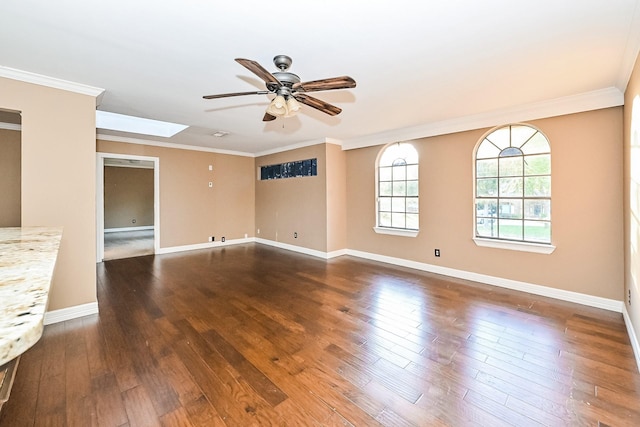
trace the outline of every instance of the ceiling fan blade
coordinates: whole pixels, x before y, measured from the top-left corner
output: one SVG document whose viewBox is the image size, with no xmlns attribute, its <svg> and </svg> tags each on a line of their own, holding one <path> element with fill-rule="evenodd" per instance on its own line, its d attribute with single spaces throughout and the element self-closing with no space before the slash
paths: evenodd
<svg viewBox="0 0 640 427">
<path fill-rule="evenodd" d="M 276 116 L 274 116 L 266 112 L 263 118 L 263 122 L 272 121 L 276 119 Z"/>
<path fill-rule="evenodd" d="M 236 58 L 235 61 L 242 65 L 250 71 L 259 77 L 267 83 L 272 83 L 280 86 L 281 84 L 279 80 L 264 68 L 257 62 L 252 60 L 240 58 Z"/>
<path fill-rule="evenodd" d="M 295 94 L 294 97 L 297 100 L 302 103 L 317 109 L 323 112 L 332 116 L 338 115 L 342 110 L 342 109 L 319 99 L 302 94 Z"/>
<path fill-rule="evenodd" d="M 247 95 L 259 95 L 271 93 L 268 91 L 253 91 L 251 92 L 244 92 L 228 93 L 224 94 L 208 95 L 202 97 L 205 99 L 214 99 L 228 97 L 240 96 Z"/>
<path fill-rule="evenodd" d="M 356 83 L 354 79 L 348 76 L 340 76 L 342 77 L 337 77 L 305 82 L 297 83 L 293 85 L 293 89 L 303 92 L 320 91 L 326 90 L 343 89 L 352 88 L 356 87 Z"/>
</svg>

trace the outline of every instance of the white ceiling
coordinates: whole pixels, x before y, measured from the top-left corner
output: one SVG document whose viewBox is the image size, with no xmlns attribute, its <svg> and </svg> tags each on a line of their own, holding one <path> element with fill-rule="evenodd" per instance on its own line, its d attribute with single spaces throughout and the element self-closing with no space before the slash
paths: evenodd
<svg viewBox="0 0 640 427">
<path fill-rule="evenodd" d="M 349 148 L 481 126 L 500 125 L 503 120 L 522 120 L 619 104 L 640 47 L 640 0 L 428 0 L 363 1 L 328 0 L 313 2 L 281 0 L 272 4 L 253 0 L 220 1 L 204 0 L 58 0 L 1 0 L 0 5 L 0 66 L 105 89 L 99 110 L 190 125 L 188 129 L 171 138 L 151 138 L 157 141 L 257 154 L 331 138 Z M 295 118 L 261 122 L 270 96 L 258 95 L 210 100 L 201 99 L 204 94 L 264 90 L 264 82 L 233 60 L 238 57 L 256 60 L 269 71 L 276 71 L 271 59 L 279 53 L 293 57 L 292 71 L 306 81 L 349 74 L 357 81 L 357 88 L 311 94 L 344 110 L 333 118 L 305 105 Z M 141 135 L 98 131 L 102 133 L 144 139 Z M 221 139 L 211 135 L 218 129 L 230 133 Z"/>
</svg>

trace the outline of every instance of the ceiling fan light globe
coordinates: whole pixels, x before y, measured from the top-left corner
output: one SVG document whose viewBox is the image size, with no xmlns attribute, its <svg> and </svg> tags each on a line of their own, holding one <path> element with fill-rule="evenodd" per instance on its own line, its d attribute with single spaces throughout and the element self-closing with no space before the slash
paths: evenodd
<svg viewBox="0 0 640 427">
<path fill-rule="evenodd" d="M 283 116 L 287 114 L 287 109 L 286 102 L 283 96 L 277 95 L 271 102 L 268 107 L 266 112 L 276 117 Z"/>
<path fill-rule="evenodd" d="M 287 101 L 287 109 L 289 112 L 289 114 L 293 115 L 299 111 L 300 107 L 300 103 L 292 96 L 291 95 Z"/>
<path fill-rule="evenodd" d="M 287 110 L 287 117 L 291 117 L 296 115 L 300 108 L 300 105 L 296 99 L 292 96 L 290 96 L 287 101 L 287 106 L 286 104 Z"/>
<path fill-rule="evenodd" d="M 286 106 L 286 102 L 284 97 L 281 95 L 277 95 L 273 100 L 272 102 L 276 108 L 283 108 Z"/>
</svg>

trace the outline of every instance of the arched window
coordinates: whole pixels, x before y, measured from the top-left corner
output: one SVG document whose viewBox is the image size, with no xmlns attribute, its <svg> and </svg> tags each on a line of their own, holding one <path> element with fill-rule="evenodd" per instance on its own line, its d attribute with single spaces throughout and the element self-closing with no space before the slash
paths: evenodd
<svg viewBox="0 0 640 427">
<path fill-rule="evenodd" d="M 475 237 L 527 243 L 551 244 L 551 156 L 549 140 L 538 130 L 528 125 L 517 124 L 504 126 L 493 130 L 480 141 L 475 152 Z"/>
<path fill-rule="evenodd" d="M 418 176 L 418 154 L 415 148 L 409 143 L 394 143 L 385 147 L 379 156 L 377 168 L 377 224 L 376 231 L 384 233 L 389 230 L 405 231 L 412 232 L 406 235 L 416 235 L 419 227 Z"/>
</svg>

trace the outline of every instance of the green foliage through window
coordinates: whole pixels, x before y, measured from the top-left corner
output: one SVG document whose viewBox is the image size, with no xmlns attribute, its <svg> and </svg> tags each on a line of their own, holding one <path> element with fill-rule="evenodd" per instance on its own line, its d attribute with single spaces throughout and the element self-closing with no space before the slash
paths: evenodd
<svg viewBox="0 0 640 427">
<path fill-rule="evenodd" d="M 537 243 L 551 243 L 551 162 L 550 145 L 546 137 L 535 128 L 525 125 L 508 125 L 494 130 L 481 141 L 475 151 L 475 237 L 499 239 Z"/>
<path fill-rule="evenodd" d="M 384 148 L 378 163 L 377 214 L 377 226 L 407 230 L 419 230 L 419 208 L 418 197 L 419 193 L 418 172 L 418 154 L 414 147 L 407 143 L 395 143 Z"/>
</svg>

